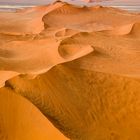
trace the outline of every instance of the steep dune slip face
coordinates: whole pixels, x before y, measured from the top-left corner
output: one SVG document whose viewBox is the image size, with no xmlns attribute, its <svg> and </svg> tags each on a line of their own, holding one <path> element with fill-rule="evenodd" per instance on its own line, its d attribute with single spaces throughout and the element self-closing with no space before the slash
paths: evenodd
<svg viewBox="0 0 140 140">
<path fill-rule="evenodd" d="M 14 13 L 0 13 L 0 140 L 64 140 L 68 139 L 75 140 L 140 140 L 140 14 L 129 13 L 115 8 L 98 6 L 92 7 L 79 7 L 62 2 L 56 2 L 53 4 L 20 10 Z"/>
</svg>

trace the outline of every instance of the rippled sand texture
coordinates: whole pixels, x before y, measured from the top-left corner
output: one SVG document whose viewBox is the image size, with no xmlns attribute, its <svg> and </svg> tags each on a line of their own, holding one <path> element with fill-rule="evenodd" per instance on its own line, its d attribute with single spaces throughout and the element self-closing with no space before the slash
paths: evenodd
<svg viewBox="0 0 140 140">
<path fill-rule="evenodd" d="M 64 140 L 68 139 L 75 140 L 140 140 L 140 14 L 128 13 L 124 11 L 113 8 L 99 6 L 93 7 L 78 7 L 61 2 L 57 2 L 51 5 L 36 7 L 17 11 L 16 13 L 0 13 L 0 103 L 0 140 Z"/>
</svg>

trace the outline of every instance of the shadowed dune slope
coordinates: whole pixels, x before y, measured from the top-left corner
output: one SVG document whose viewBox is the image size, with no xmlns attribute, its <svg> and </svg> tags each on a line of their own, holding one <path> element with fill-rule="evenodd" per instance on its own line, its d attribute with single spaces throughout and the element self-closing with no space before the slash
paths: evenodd
<svg viewBox="0 0 140 140">
<path fill-rule="evenodd" d="M 98 6 L 90 7 L 80 7 L 61 2 L 56 2 L 49 5 L 30 8 L 19 10 L 16 12 L 10 13 L 0 12 L 0 140 L 63 140 L 67 139 L 76 140 L 140 140 L 140 60 L 140 14 L 129 13 L 115 8 Z"/>
<path fill-rule="evenodd" d="M 83 70 L 80 68 L 75 68 L 70 64 L 75 61 L 56 66 L 48 72 L 35 78 L 36 79 L 29 80 L 25 77 L 17 77 L 6 82 L 6 88 L 9 87 L 17 94 L 19 94 L 31 101 L 34 105 L 38 107 L 45 116 L 62 132 L 71 139 L 80 140 L 91 140 L 96 139 L 103 140 L 113 139 L 117 137 L 121 140 L 133 139 L 138 140 L 139 138 L 139 128 L 140 122 L 139 105 L 140 80 L 113 75 L 101 73 L 93 71 L 87 70 Z M 102 132 L 102 135 L 99 134 Z"/>
</svg>

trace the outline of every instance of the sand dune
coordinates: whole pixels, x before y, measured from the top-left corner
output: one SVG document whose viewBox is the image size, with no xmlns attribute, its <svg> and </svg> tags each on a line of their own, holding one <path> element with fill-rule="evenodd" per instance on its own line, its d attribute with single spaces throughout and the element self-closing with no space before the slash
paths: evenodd
<svg viewBox="0 0 140 140">
<path fill-rule="evenodd" d="M 57 3 L 54 5 L 43 6 L 37 7 L 24 9 L 25 10 L 20 10 L 15 13 L 1 13 L 0 16 L 1 21 L 0 26 L 0 33 L 13 34 L 19 35 L 24 34 L 35 34 L 39 33 L 44 29 L 44 25 L 42 21 L 42 17 L 47 13 L 53 10 L 58 7 L 60 7 L 64 4 L 62 3 Z"/>
<path fill-rule="evenodd" d="M 60 31 L 56 32 L 55 37 L 61 37 L 59 38 L 66 37 L 70 37 L 79 32 L 78 29 L 76 32 L 76 30 L 64 28 L 65 29 L 59 30 Z"/>
<path fill-rule="evenodd" d="M 109 32 L 108 33 L 116 35 L 132 35 L 134 37 L 138 37 L 140 34 L 139 30 L 140 28 L 140 23 L 138 22 L 135 23 L 127 24 L 123 26 L 117 27 L 116 29 L 108 31 L 106 31 L 106 33 Z"/>
<path fill-rule="evenodd" d="M 92 7 L 80 7 L 63 2 L 56 2 L 50 5 L 28 8 L 11 13 L 0 13 L 0 140 L 61 140 L 65 139 L 78 140 L 140 140 L 140 104 L 139 100 L 140 86 L 140 14 L 129 13 L 125 11 L 109 7 L 96 6 Z"/>
<path fill-rule="evenodd" d="M 140 23 L 135 23 L 132 28 L 130 32 L 130 35 L 137 37 L 140 37 L 140 29 L 139 31 L 140 27 Z"/>
<path fill-rule="evenodd" d="M 43 17 L 44 24 L 45 24 L 47 28 L 53 27 L 64 28 L 73 29 L 77 30 L 78 29 L 81 31 L 86 31 L 86 32 L 106 30 L 112 29 L 112 28 L 134 23 L 140 20 L 140 19 L 139 15 L 137 15 L 129 14 L 123 11 L 118 10 L 114 8 L 108 8 L 100 6 L 90 7 L 89 8 L 87 7 L 79 8 L 75 6 L 72 6 L 68 4 L 65 4 L 59 8 L 56 9 L 51 12 L 50 12 Z"/>
<path fill-rule="evenodd" d="M 18 95 L 15 94 L 12 90 L 8 89 L 1 88 L 0 95 L 0 108 L 1 112 L 0 119 L 0 139 L 3 140 L 17 140 L 21 139 L 22 140 L 38 140 L 36 139 L 45 140 L 56 139 L 67 140 L 57 129 L 53 127 L 51 123 L 42 115 L 38 109 L 33 106 L 30 102 L 23 98 Z"/>
</svg>

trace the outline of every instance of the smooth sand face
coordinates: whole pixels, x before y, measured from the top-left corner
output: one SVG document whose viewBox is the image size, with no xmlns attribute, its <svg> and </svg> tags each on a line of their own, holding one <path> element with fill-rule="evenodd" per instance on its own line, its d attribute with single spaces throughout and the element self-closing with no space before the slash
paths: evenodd
<svg viewBox="0 0 140 140">
<path fill-rule="evenodd" d="M 38 109 L 27 100 L 18 95 L 17 95 L 9 89 L 1 88 L 0 95 L 0 108 L 1 112 L 0 121 L 0 131 L 1 129 L 0 138 L 2 140 L 27 140 L 45 140 L 54 139 L 67 140 L 54 126 L 42 115 Z"/>
<path fill-rule="evenodd" d="M 57 2 L 47 6 L 42 6 L 20 10 L 15 13 L 0 13 L 0 103 L 0 140 L 63 140 L 67 139 L 65 136 L 73 140 L 140 140 L 140 101 L 140 45 L 140 14 L 129 13 L 118 9 L 100 6 L 90 7 L 79 7 L 61 2 Z M 48 120 L 52 122 L 51 124 Z M 59 132 L 56 128 L 60 130 Z"/>
</svg>

